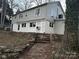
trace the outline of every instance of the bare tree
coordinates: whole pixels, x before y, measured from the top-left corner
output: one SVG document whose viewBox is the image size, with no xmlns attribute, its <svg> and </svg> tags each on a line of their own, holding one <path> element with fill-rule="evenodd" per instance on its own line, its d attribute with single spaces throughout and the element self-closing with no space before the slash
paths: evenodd
<svg viewBox="0 0 79 59">
<path fill-rule="evenodd" d="M 34 5 L 41 5 L 41 4 L 53 1 L 55 0 L 32 0 L 30 1 L 36 4 Z"/>
<path fill-rule="evenodd" d="M 19 6 L 15 1 L 16 0 L 8 0 L 9 6 L 10 4 L 11 9 L 15 8 Z"/>
<path fill-rule="evenodd" d="M 24 8 L 25 10 L 31 7 L 31 3 L 30 0 L 29 1 L 27 0 L 23 0 L 24 6 Z"/>
<path fill-rule="evenodd" d="M 33 2 L 37 5 L 41 5 L 43 2 L 43 0 L 31 0 L 31 2 Z"/>
<path fill-rule="evenodd" d="M 31 7 L 31 0 L 17 0 L 21 3 L 19 3 L 19 7 L 21 10 L 25 10 Z"/>
</svg>

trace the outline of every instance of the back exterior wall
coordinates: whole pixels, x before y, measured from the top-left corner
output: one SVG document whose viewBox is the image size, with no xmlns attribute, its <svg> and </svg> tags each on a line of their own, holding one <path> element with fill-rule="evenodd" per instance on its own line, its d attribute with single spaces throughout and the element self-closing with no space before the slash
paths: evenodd
<svg viewBox="0 0 79 59">
<path fill-rule="evenodd" d="M 43 21 L 37 22 L 39 21 L 34 21 L 33 22 L 37 23 L 36 24 L 36 26 L 34 27 L 30 27 L 30 23 L 32 23 L 32 22 L 31 20 L 31 22 L 23 22 L 26 23 L 26 27 L 22 27 L 22 23 L 17 23 L 13 24 L 13 31 L 18 32 L 31 32 L 40 33 L 44 33 L 45 31 L 45 22 Z M 40 27 L 40 30 L 37 30 L 36 28 L 37 26 Z M 18 25 L 20 25 L 20 30 L 18 30 Z"/>
<path fill-rule="evenodd" d="M 65 26 L 65 25 L 64 21 L 55 21 L 54 26 L 54 34 L 64 34 Z"/>
</svg>

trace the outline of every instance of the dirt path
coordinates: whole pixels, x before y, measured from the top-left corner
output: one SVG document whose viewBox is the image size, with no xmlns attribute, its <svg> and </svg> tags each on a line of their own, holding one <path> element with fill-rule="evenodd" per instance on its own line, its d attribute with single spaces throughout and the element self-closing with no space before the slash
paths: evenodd
<svg viewBox="0 0 79 59">
<path fill-rule="evenodd" d="M 51 48 L 49 43 L 36 43 L 29 51 L 25 51 L 24 55 L 19 59 L 50 59 L 51 57 L 50 52 L 51 54 L 51 49 L 49 48 Z"/>
</svg>

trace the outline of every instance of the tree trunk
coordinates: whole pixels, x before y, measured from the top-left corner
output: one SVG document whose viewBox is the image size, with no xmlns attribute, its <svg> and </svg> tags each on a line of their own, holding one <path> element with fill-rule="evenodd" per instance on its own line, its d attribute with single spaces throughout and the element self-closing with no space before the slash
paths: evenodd
<svg viewBox="0 0 79 59">
<path fill-rule="evenodd" d="M 79 51 L 79 42 L 78 35 L 79 31 L 78 33 L 79 28 L 78 30 L 79 26 L 78 27 L 79 22 L 79 0 L 72 0 L 74 1 L 70 0 L 66 0 L 67 9 L 66 10 L 66 15 L 65 28 L 65 37 L 64 44 L 65 42 L 64 46 L 66 50 L 70 51 L 79 52 L 78 49 Z"/>
</svg>

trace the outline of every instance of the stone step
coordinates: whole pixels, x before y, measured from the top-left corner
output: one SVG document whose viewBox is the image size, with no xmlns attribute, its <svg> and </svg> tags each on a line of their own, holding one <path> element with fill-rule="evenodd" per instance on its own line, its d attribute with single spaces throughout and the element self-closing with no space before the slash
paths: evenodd
<svg viewBox="0 0 79 59">
<path fill-rule="evenodd" d="M 50 40 L 37 40 L 34 42 L 41 43 L 50 42 Z"/>
<path fill-rule="evenodd" d="M 51 41 L 36 41 L 36 43 L 49 43 Z"/>
<path fill-rule="evenodd" d="M 35 41 L 50 41 L 50 39 L 38 39 Z"/>
</svg>

